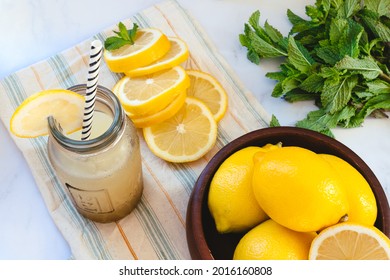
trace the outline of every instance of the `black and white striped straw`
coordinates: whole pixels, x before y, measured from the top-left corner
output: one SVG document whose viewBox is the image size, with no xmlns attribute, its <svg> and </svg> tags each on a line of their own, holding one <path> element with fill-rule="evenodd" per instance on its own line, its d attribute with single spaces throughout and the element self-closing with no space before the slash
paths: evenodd
<svg viewBox="0 0 390 280">
<path fill-rule="evenodd" d="M 103 51 L 103 47 L 100 40 L 94 40 L 91 44 L 90 54 L 89 61 L 89 66 L 87 80 L 87 86 L 85 100 L 83 122 L 81 140 L 88 140 L 91 134 L 94 111 L 96 95 L 96 92 L 98 84 L 99 69 Z"/>
</svg>

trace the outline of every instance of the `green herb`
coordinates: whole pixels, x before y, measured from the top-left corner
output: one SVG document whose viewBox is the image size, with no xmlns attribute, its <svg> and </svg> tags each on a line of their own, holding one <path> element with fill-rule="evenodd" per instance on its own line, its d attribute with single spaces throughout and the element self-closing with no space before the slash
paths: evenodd
<svg viewBox="0 0 390 280">
<path fill-rule="evenodd" d="M 271 120 L 269 126 L 272 127 L 279 127 L 280 125 L 279 121 L 275 115 L 272 115 Z"/>
<path fill-rule="evenodd" d="M 244 26 L 244 33 L 239 35 L 240 43 L 247 48 L 247 57 L 251 62 L 259 64 L 262 58 L 286 58 L 280 65 L 280 71 L 267 73 L 267 77 L 277 81 L 272 93 L 272 97 L 281 97 L 290 102 L 295 102 L 305 100 L 313 100 L 319 109 L 309 113 L 306 118 L 297 122 L 296 126 L 312 129 L 333 137 L 331 129 L 338 126 L 347 128 L 361 126 L 367 116 L 380 117 L 389 117 L 384 112 L 390 109 L 390 0 L 316 0 L 315 4 L 306 6 L 305 9 L 308 19 L 304 19 L 287 9 L 287 17 L 293 26 L 288 35 L 284 36 L 266 21 L 262 27 L 260 23 L 260 11 L 255 11 Z"/>
<path fill-rule="evenodd" d="M 114 31 L 114 32 L 117 36 L 108 37 L 105 41 L 104 45 L 106 50 L 112 51 L 118 49 L 123 46 L 128 45 L 133 45 L 135 40 L 136 34 L 138 27 L 138 26 L 135 22 L 132 29 L 127 30 L 126 26 L 121 22 L 120 21 L 118 25 L 119 31 Z"/>
</svg>

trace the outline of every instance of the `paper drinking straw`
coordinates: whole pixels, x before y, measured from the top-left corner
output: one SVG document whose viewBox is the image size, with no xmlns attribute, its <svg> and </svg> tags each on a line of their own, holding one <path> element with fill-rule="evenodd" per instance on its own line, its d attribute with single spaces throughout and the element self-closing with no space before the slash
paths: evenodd
<svg viewBox="0 0 390 280">
<path fill-rule="evenodd" d="M 96 93 L 98 82 L 99 71 L 101 59 L 103 51 L 103 47 L 100 40 L 94 40 L 91 44 L 90 54 L 89 61 L 89 66 L 87 80 L 87 85 L 85 101 L 82 131 L 81 140 L 88 140 L 91 134 L 92 125 L 95 105 Z"/>
</svg>

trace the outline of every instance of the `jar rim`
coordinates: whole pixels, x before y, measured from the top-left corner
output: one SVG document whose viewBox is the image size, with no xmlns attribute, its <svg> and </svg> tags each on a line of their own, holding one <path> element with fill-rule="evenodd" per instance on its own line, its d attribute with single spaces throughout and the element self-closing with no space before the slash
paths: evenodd
<svg viewBox="0 0 390 280">
<path fill-rule="evenodd" d="M 53 116 L 48 116 L 49 135 L 56 139 L 59 144 L 70 150 L 75 150 L 79 152 L 85 152 L 102 148 L 113 142 L 116 138 L 116 136 L 122 129 L 124 121 L 124 112 L 120 102 L 116 95 L 112 91 L 105 87 L 97 84 L 96 97 L 96 102 L 101 102 L 109 107 L 113 115 L 113 120 L 111 124 L 105 132 L 97 137 L 85 140 L 78 140 L 70 138 L 63 134 L 60 124 L 55 120 Z M 69 90 L 85 96 L 86 92 L 86 84 L 80 84 L 69 87 L 68 90 Z"/>
</svg>

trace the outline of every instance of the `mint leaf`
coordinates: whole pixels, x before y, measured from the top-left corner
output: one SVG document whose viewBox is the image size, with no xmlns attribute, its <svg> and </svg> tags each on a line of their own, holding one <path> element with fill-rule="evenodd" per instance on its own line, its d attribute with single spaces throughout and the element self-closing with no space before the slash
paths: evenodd
<svg viewBox="0 0 390 280">
<path fill-rule="evenodd" d="M 361 110 L 358 115 L 358 117 L 363 118 L 364 118 L 370 114 L 375 110 L 380 109 L 384 109 L 389 110 L 390 108 L 390 93 L 386 93 L 388 94 L 381 94 L 373 97 L 367 101 Z"/>
<path fill-rule="evenodd" d="M 317 94 L 309 93 L 299 89 L 294 89 L 289 92 L 288 92 L 284 95 L 284 99 L 289 102 L 293 103 L 294 102 L 310 100 L 315 100 L 319 98 L 319 95 Z"/>
<path fill-rule="evenodd" d="M 283 81 L 286 77 L 286 76 L 283 72 L 279 71 L 281 72 L 270 72 L 266 73 L 266 75 L 265 76 L 271 79 L 273 79 L 279 81 Z"/>
<path fill-rule="evenodd" d="M 329 31 L 329 39 L 328 44 L 322 43 L 321 47 L 316 48 L 316 54 L 328 64 L 333 65 L 347 55 L 351 57 L 357 58 L 360 53 L 360 39 L 364 31 L 363 27 L 361 25 L 350 19 L 337 18 L 332 20 L 331 25 Z"/>
<path fill-rule="evenodd" d="M 348 18 L 355 14 L 360 8 L 360 0 L 345 0 L 344 5 L 344 15 L 347 19 Z"/>
<path fill-rule="evenodd" d="M 284 92 L 283 94 L 282 82 L 278 82 L 274 87 L 274 88 L 271 94 L 272 97 L 279 97 L 283 96 Z"/>
<path fill-rule="evenodd" d="M 269 126 L 272 127 L 279 127 L 280 125 L 279 121 L 278 120 L 275 115 L 272 114 L 271 120 Z"/>
<path fill-rule="evenodd" d="M 264 25 L 264 29 L 269 38 L 275 43 L 281 47 L 284 51 L 287 51 L 288 41 L 286 38 L 284 38 L 280 31 L 275 28 L 266 21 Z"/>
<path fill-rule="evenodd" d="M 332 45 L 337 45 L 338 43 L 344 35 L 347 27 L 348 23 L 346 19 L 338 18 L 334 18 L 336 19 L 332 19 L 329 31 L 329 38 Z"/>
<path fill-rule="evenodd" d="M 339 71 L 339 70 L 333 67 L 328 67 L 324 66 L 320 68 L 319 75 L 321 75 L 321 77 L 326 78 L 334 77 L 338 77 L 340 72 Z"/>
<path fill-rule="evenodd" d="M 377 12 L 379 15 L 380 16 L 386 16 L 390 18 L 390 0 L 372 0 L 368 1 L 365 1 L 365 6 L 370 10 Z"/>
<path fill-rule="evenodd" d="M 250 47 L 250 41 L 248 37 L 244 34 L 239 34 L 239 40 L 242 46 L 247 47 L 247 48 Z"/>
<path fill-rule="evenodd" d="M 104 46 L 106 50 L 110 51 L 118 49 L 126 45 L 133 45 L 136 37 L 136 33 L 138 29 L 138 25 L 135 23 L 133 24 L 133 28 L 129 30 L 126 29 L 125 25 L 121 22 L 119 22 L 118 27 L 119 31 L 112 31 L 118 36 L 112 36 L 107 38 L 104 43 Z"/>
<path fill-rule="evenodd" d="M 296 75 L 294 76 L 290 76 L 285 78 L 282 82 L 282 87 L 283 93 L 286 93 L 291 91 L 294 89 L 298 88 L 301 83 L 300 76 L 301 75 Z"/>
<path fill-rule="evenodd" d="M 339 126 L 342 123 L 344 127 L 348 127 L 352 117 L 354 117 L 356 114 L 356 110 L 353 106 L 347 105 L 349 106 L 346 106 L 341 110 L 334 114 L 336 117 L 337 115 L 337 122 Z"/>
<path fill-rule="evenodd" d="M 257 53 L 258 53 L 260 57 L 267 58 L 277 57 L 286 56 L 287 54 L 285 51 L 277 47 L 276 47 L 264 40 L 254 32 L 250 32 L 248 35 L 251 42 L 251 49 Z"/>
<path fill-rule="evenodd" d="M 108 51 L 112 50 L 119 49 L 119 48 L 124 46 L 125 45 L 129 42 L 121 38 L 114 37 L 110 37 L 106 39 L 104 45 L 105 43 L 105 49 L 110 50 Z"/>
<path fill-rule="evenodd" d="M 248 22 L 253 29 L 256 35 L 260 37 L 263 40 L 270 44 L 272 43 L 272 41 L 268 36 L 266 33 L 266 31 L 259 25 L 260 17 L 260 13 L 257 9 L 250 17 Z"/>
<path fill-rule="evenodd" d="M 328 14 L 331 7 L 331 4 L 332 0 L 324 0 L 320 1 L 316 1 L 316 5 L 318 9 L 320 9 L 326 14 Z"/>
<path fill-rule="evenodd" d="M 343 5 L 344 1 L 342 0 L 332 0 L 331 3 L 332 8 L 336 11 L 341 10 L 339 9 L 343 9 Z"/>
<path fill-rule="evenodd" d="M 296 42 L 292 36 L 289 37 L 288 52 L 288 59 L 291 64 L 297 69 L 304 73 L 310 72 L 309 71 L 314 61 L 306 48 L 304 47 L 298 42 Z"/>
<path fill-rule="evenodd" d="M 257 31 L 261 30 L 260 25 L 259 27 L 260 15 L 260 11 L 258 10 L 253 13 L 252 14 L 249 19 L 248 22 L 254 29 L 256 31 Z"/>
<path fill-rule="evenodd" d="M 260 58 L 259 56 L 254 50 L 250 49 L 249 51 L 248 49 L 247 56 L 248 60 L 252 62 L 252 63 L 259 64 L 260 62 Z"/>
<path fill-rule="evenodd" d="M 384 109 L 389 110 L 390 108 L 390 94 L 380 94 L 382 95 L 375 96 L 368 100 L 358 114 L 355 115 L 351 120 L 348 127 L 356 127 L 361 125 L 366 117 L 371 114 L 376 110 L 379 110 Z"/>
<path fill-rule="evenodd" d="M 338 47 L 336 46 L 325 46 L 327 47 L 322 47 L 315 49 L 315 52 L 317 56 L 323 60 L 323 62 L 332 66 L 334 65 L 343 58 Z"/>
<path fill-rule="evenodd" d="M 136 24 L 134 24 L 133 28 L 129 30 L 127 30 L 128 35 L 129 39 L 132 43 L 133 44 L 134 44 L 136 36 L 136 34 L 138 30 L 138 25 Z"/>
<path fill-rule="evenodd" d="M 367 79 L 371 80 L 377 78 L 380 74 L 384 73 L 382 71 L 374 60 L 370 57 L 366 57 L 361 59 L 353 58 L 347 56 L 344 58 L 335 65 L 336 70 L 337 69 L 344 70 L 342 69 L 353 71 L 357 73 L 361 74 Z"/>
<path fill-rule="evenodd" d="M 299 87 L 304 90 L 308 92 L 315 93 L 320 93 L 322 90 L 324 86 L 324 82 L 325 80 L 320 74 L 316 73 L 314 73 L 306 78 L 300 85 Z"/>
<path fill-rule="evenodd" d="M 343 77 L 340 79 L 328 79 L 325 81 L 323 91 L 321 95 L 321 102 L 324 108 L 331 113 L 338 111 L 344 107 L 348 102 L 350 100 L 353 88 L 357 85 L 358 81 L 358 77 L 354 75 L 352 76 Z"/>
<path fill-rule="evenodd" d="M 253 63 L 258 64 L 260 63 L 260 59 L 259 55 L 255 52 L 251 46 L 251 42 L 247 35 L 243 34 L 240 34 L 239 36 L 239 40 L 242 46 L 243 46 L 247 48 L 247 59 Z M 246 33 L 250 32 L 251 31 L 247 31 Z M 248 27 L 249 29 L 249 26 Z"/>
<path fill-rule="evenodd" d="M 340 40 L 338 44 L 340 51 L 341 55 L 343 56 L 347 55 L 351 57 L 356 58 L 358 57 L 360 52 L 359 47 L 359 42 L 364 30 L 364 28 L 359 24 L 352 20 L 348 19 L 347 21 L 347 25 L 345 31 L 345 33 Z"/>
<path fill-rule="evenodd" d="M 373 80 L 375 81 L 370 81 L 366 83 L 366 84 L 368 88 L 369 92 L 376 94 L 390 93 L 390 84 L 384 81 L 380 80 Z"/>
<path fill-rule="evenodd" d="M 131 39 L 128 32 L 127 31 L 126 27 L 121 21 L 118 25 L 119 29 L 119 33 L 117 32 L 115 32 L 115 33 L 124 40 L 129 41 L 131 41 Z"/>
<path fill-rule="evenodd" d="M 325 110 L 321 109 L 314 111 L 310 112 L 305 119 L 301 120 L 296 123 L 296 126 L 317 131 L 325 134 L 331 137 L 335 137 L 334 136 L 330 129 L 335 127 L 342 122 L 345 126 L 349 124 L 351 118 L 355 116 L 355 109 L 351 106 L 346 106 L 341 110 L 333 114 L 331 114 Z"/>
<path fill-rule="evenodd" d="M 292 24 L 293 25 L 291 30 L 290 32 L 291 34 L 301 32 L 309 29 L 313 27 L 315 25 L 310 21 L 308 21 L 303 19 L 294 13 L 289 9 L 287 11 L 287 16 L 289 20 Z"/>
<path fill-rule="evenodd" d="M 316 131 L 324 134 L 334 138 L 334 136 L 330 129 L 331 128 L 335 127 L 337 124 L 337 116 L 336 118 L 332 118 L 332 116 L 322 109 L 318 109 L 320 110 L 313 111 L 309 113 L 305 119 L 298 121 L 295 125 L 298 127 L 304 128 Z"/>
<path fill-rule="evenodd" d="M 380 18 L 379 14 L 375 13 L 371 11 L 363 11 L 360 13 L 360 17 L 362 21 L 367 27 L 377 38 L 381 38 L 384 42 L 390 42 L 390 28 L 383 23 Z"/>
<path fill-rule="evenodd" d="M 258 21 L 259 21 L 260 13 L 256 10 L 251 16 L 249 20 L 249 24 L 245 24 L 244 29 L 244 34 L 240 34 L 239 38 L 241 45 L 247 48 L 247 57 L 250 61 L 254 63 L 259 64 L 261 58 L 283 57 L 287 55 L 287 51 L 277 44 L 275 44 L 272 40 L 267 34 L 265 30 L 259 26 Z M 269 25 L 268 30 L 276 41 L 279 36 L 274 28 L 273 30 Z"/>
</svg>

